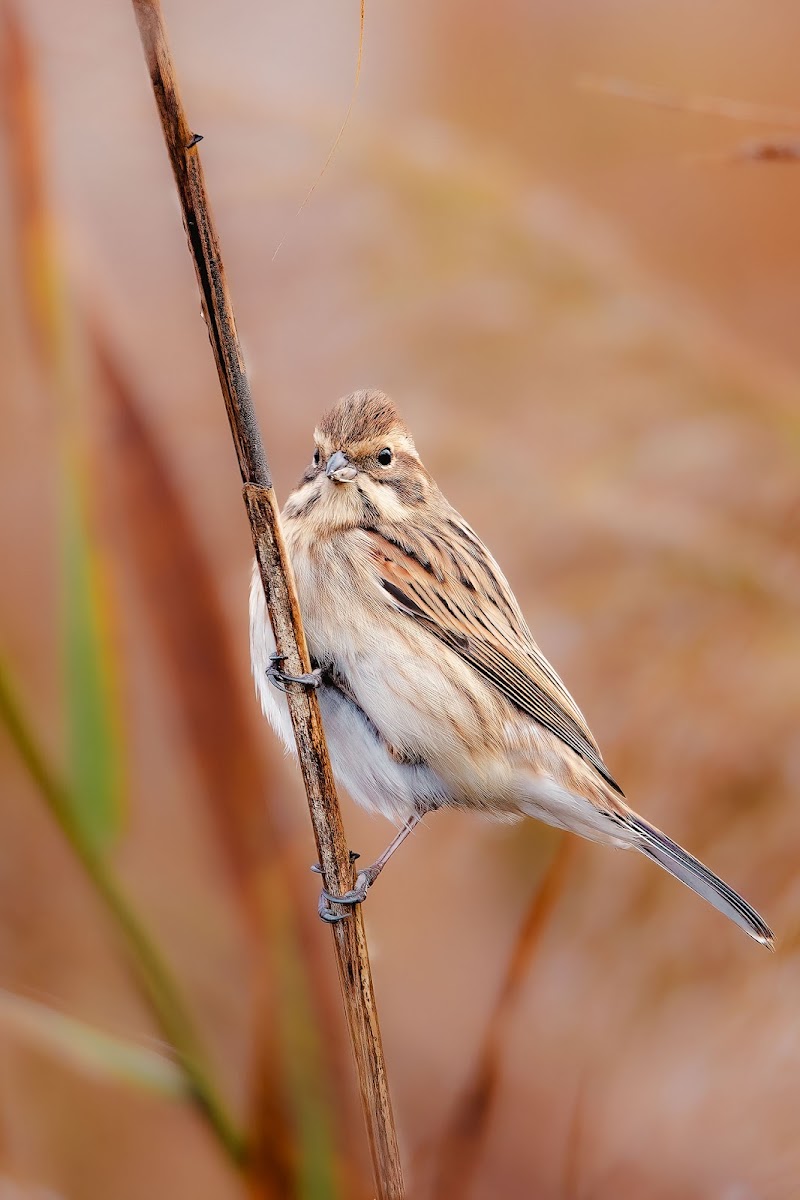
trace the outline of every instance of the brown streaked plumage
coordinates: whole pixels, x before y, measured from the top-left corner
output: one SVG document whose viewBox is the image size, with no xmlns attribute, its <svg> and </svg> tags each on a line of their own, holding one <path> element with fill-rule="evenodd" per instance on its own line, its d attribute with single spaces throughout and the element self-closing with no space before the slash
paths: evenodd
<svg viewBox="0 0 800 1200">
<path fill-rule="evenodd" d="M 445 805 L 477 809 L 505 818 L 532 816 L 596 841 L 641 851 L 710 902 L 759 942 L 772 946 L 772 933 L 756 912 L 702 864 L 631 810 L 604 762 L 582 713 L 534 641 L 501 569 L 469 525 L 449 504 L 419 459 L 411 435 L 389 399 L 380 391 L 361 391 L 344 398 L 323 417 L 315 433 L 314 459 L 285 505 L 284 522 L 335 775 L 358 802 L 406 824 L 379 862 L 362 872 L 348 902 L 360 901 L 387 859 L 423 814 Z M 256 685 L 265 712 L 290 749 L 294 745 L 285 701 L 273 683 L 296 687 L 270 661 L 274 646 L 257 572 L 251 592 L 251 649 Z"/>
</svg>

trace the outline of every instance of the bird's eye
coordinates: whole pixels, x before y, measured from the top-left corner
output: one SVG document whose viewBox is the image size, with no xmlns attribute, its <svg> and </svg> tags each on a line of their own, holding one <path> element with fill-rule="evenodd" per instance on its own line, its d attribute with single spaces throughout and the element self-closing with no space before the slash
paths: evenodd
<svg viewBox="0 0 800 1200">
<path fill-rule="evenodd" d="M 393 456 L 391 449 L 387 447 L 380 451 L 377 457 L 379 464 L 385 467 L 391 464 Z"/>
<path fill-rule="evenodd" d="M 319 465 L 320 461 L 320 453 L 319 448 L 316 448 L 313 455 L 313 461 L 314 465 Z"/>
</svg>

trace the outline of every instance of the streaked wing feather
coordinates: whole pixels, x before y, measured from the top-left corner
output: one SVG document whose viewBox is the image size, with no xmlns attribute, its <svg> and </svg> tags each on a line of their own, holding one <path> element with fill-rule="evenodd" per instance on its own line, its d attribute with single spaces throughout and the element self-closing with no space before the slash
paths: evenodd
<svg viewBox="0 0 800 1200">
<path fill-rule="evenodd" d="M 375 527 L 367 531 L 371 552 L 378 566 L 383 587 L 399 609 L 428 628 L 431 633 L 473 667 L 511 703 L 562 740 L 592 766 L 617 793 L 624 794 L 606 768 L 590 730 L 570 694 L 534 642 L 516 602 L 496 563 L 471 529 L 455 515 L 449 524 L 458 536 L 444 541 L 405 531 L 400 535 L 395 529 Z"/>
</svg>

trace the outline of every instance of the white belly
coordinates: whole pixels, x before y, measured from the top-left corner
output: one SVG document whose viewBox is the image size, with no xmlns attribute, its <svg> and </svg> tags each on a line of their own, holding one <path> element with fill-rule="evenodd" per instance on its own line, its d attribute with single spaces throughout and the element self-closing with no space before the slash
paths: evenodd
<svg viewBox="0 0 800 1200">
<path fill-rule="evenodd" d="M 388 751 L 377 731 L 361 710 L 338 689 L 323 684 L 317 691 L 332 767 L 337 784 L 343 787 L 357 803 L 400 824 L 416 812 L 427 810 L 452 802 L 452 797 L 442 781 L 428 767 L 396 761 Z M 269 680 L 266 674 L 275 645 L 259 575 L 254 567 L 250 595 L 250 638 L 251 660 L 257 694 L 263 711 L 288 751 L 296 750 L 286 698 Z"/>
</svg>

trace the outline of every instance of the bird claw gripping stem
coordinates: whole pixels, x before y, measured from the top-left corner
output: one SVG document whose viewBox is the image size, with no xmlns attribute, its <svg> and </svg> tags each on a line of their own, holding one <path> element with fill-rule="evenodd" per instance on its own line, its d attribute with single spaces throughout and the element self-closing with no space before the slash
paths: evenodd
<svg viewBox="0 0 800 1200">
<path fill-rule="evenodd" d="M 284 692 L 288 692 L 288 685 L 294 683 L 310 688 L 315 689 L 319 687 L 322 681 L 322 673 L 321 668 L 315 668 L 310 672 L 295 676 L 284 672 L 280 669 L 278 664 L 284 661 L 286 656 L 274 652 L 270 657 L 270 665 L 266 670 L 267 677 L 275 687 Z"/>
<path fill-rule="evenodd" d="M 349 911 L 342 913 L 334 913 L 330 907 L 330 903 L 338 903 L 349 905 L 362 902 L 372 880 L 364 886 L 362 895 L 359 886 L 361 876 L 369 871 L 368 867 L 365 872 L 359 872 L 355 888 L 340 897 L 334 895 L 323 888 L 320 894 L 318 904 L 318 913 L 321 919 L 327 923 L 334 924 L 346 919 L 351 915 Z M 351 865 L 359 858 L 360 854 L 351 850 L 349 854 Z M 321 864 L 313 864 L 310 871 L 321 875 Z"/>
<path fill-rule="evenodd" d="M 421 813 L 415 813 L 406 823 L 377 860 L 368 866 L 358 871 L 354 888 L 341 895 L 336 895 L 323 888 L 319 899 L 318 910 L 322 919 L 331 923 L 344 919 L 349 913 L 334 913 L 328 905 L 333 904 L 351 906 L 363 903 L 369 890 L 391 857 L 420 821 Z M 351 864 L 360 856 L 351 851 Z M 316 865 L 311 869 L 321 874 L 320 866 Z"/>
</svg>

